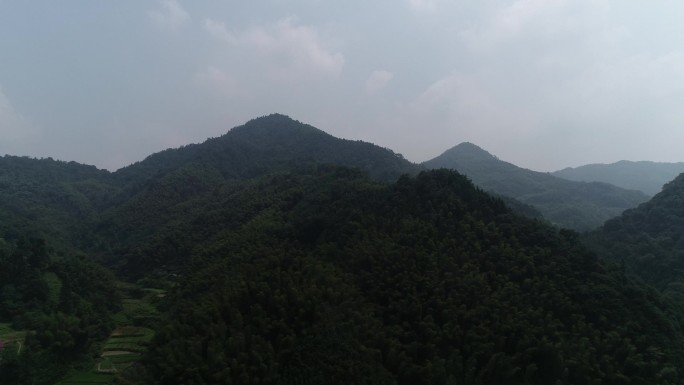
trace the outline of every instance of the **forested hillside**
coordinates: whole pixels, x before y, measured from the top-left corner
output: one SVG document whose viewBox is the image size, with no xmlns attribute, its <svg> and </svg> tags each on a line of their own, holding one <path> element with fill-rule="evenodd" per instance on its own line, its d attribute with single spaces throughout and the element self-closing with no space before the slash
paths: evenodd
<svg viewBox="0 0 684 385">
<path fill-rule="evenodd" d="M 516 213 L 539 217 L 535 210 L 510 198 L 493 196 L 475 187 L 467 177 L 451 170 L 423 171 L 394 152 L 368 143 L 342 140 L 279 114 L 256 119 L 207 142 L 164 151 L 114 173 L 70 162 L 13 157 L 0 158 L 0 378 L 0 384 L 54 385 L 58 379 L 82 370 L 99 376 L 98 383 L 172 384 L 680 384 L 684 378 L 684 344 L 679 307 L 673 305 L 679 282 L 678 204 L 682 182 L 680 177 L 658 196 L 587 238 L 598 255 L 582 246 L 579 234 Z M 553 191 L 536 173 L 505 174 L 521 170 L 509 165 L 492 174 L 522 189 L 533 186 L 544 200 L 563 196 L 567 205 L 601 210 L 629 201 L 614 189 L 563 181 L 570 186 L 590 186 Z M 125 329 L 140 348 L 118 361 L 102 357 L 102 347 L 124 334 Z M 567 195 L 594 196 L 596 206 L 589 206 Z M 652 258 L 633 252 L 653 245 Z M 105 361 L 113 365 L 105 377 L 100 366 Z M 660 274 L 670 274 L 666 286 Z"/>
<path fill-rule="evenodd" d="M 226 230 L 214 235 L 191 233 L 187 235 L 202 242 L 193 252 L 191 273 L 167 301 L 168 324 L 161 328 L 138 376 L 145 375 L 143 383 L 258 383 L 517 384 L 582 383 L 625 384 L 676 383 L 682 358 L 680 330 L 672 323 L 657 293 L 628 279 L 621 271 L 608 269 L 578 243 L 576 234 L 516 216 L 501 201 L 475 189 L 467 179 L 451 171 L 433 171 L 386 186 L 369 181 L 357 173 L 342 169 L 319 169 L 312 173 L 264 177 L 239 193 L 226 196 L 217 206 L 245 205 L 255 211 L 237 222 L 230 211 L 216 212 L 209 224 Z"/>
<path fill-rule="evenodd" d="M 628 190 L 604 183 L 592 182 L 593 183 L 571 181 L 559 178 L 549 174 L 524 169 L 500 160 L 472 143 L 462 143 L 439 156 L 422 164 L 426 169 L 449 168 L 454 169 L 468 176 L 475 184 L 488 191 L 513 198 L 538 209 L 547 220 L 557 225 L 581 231 L 591 230 L 601 225 L 607 220 L 621 214 L 624 210 L 635 207 L 649 198 L 646 194 L 633 190 Z"/>
<path fill-rule="evenodd" d="M 664 184 L 672 180 L 681 173 L 684 172 L 684 163 L 668 163 L 644 161 L 640 161 L 636 162 L 623 160 L 612 164 L 592 164 L 571 168 L 570 167 L 554 172 L 553 175 L 569 180 L 590 182 L 595 181 L 609 183 L 623 188 L 637 190 L 641 191 L 650 196 L 652 196 L 660 192 Z"/>
<path fill-rule="evenodd" d="M 88 239 L 87 234 L 98 219 L 99 213 L 116 190 L 113 185 L 106 182 L 111 173 L 106 171 L 73 162 L 65 162 L 48 159 L 34 159 L 26 157 L 5 156 L 0 158 L 0 236 L 10 240 L 16 240 L 27 234 L 31 234 L 50 239 L 52 243 L 66 247 L 81 246 Z"/>
<path fill-rule="evenodd" d="M 609 221 L 600 229 L 587 237 L 590 244 L 599 252 L 615 262 L 623 265 L 627 270 L 640 277 L 670 298 L 676 300 L 684 318 L 684 173 L 675 179 L 664 186 L 663 190 L 651 200 L 634 209 L 626 211 L 623 215 Z"/>
</svg>

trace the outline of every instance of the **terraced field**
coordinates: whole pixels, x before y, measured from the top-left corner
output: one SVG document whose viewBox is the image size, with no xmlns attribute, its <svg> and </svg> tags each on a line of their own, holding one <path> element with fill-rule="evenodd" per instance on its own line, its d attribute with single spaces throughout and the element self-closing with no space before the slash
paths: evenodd
<svg viewBox="0 0 684 385">
<path fill-rule="evenodd" d="M 98 365 L 99 372 L 118 372 L 124 369 L 131 364 L 139 359 L 141 354 L 146 350 L 148 344 L 154 335 L 154 331 L 148 328 L 129 326 L 117 328 L 112 334 L 104 346 L 102 356 L 102 361 Z"/>
<path fill-rule="evenodd" d="M 98 385 L 113 384 L 116 377 L 122 373 L 125 369 L 137 361 L 146 350 L 149 343 L 155 334 L 153 329 L 140 325 L 149 325 L 155 322 L 158 312 L 154 304 L 159 297 L 164 295 L 163 291 L 156 289 L 141 289 L 129 284 L 122 284 L 121 291 L 129 294 L 130 298 L 123 299 L 123 310 L 114 316 L 117 326 L 103 346 L 101 356 L 96 365 L 90 370 L 73 374 L 55 385 L 82 385 L 89 384 Z"/>
</svg>

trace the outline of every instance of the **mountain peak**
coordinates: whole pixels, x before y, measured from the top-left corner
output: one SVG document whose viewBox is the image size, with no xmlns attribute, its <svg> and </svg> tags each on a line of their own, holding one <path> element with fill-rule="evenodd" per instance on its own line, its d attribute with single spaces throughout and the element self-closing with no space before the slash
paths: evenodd
<svg viewBox="0 0 684 385">
<path fill-rule="evenodd" d="M 144 161 L 129 167 L 120 174 L 139 174 L 138 177 L 149 177 L 153 175 L 161 175 L 191 164 L 195 167 L 200 164 L 204 167 L 212 167 L 226 177 L 237 178 L 247 178 L 313 163 L 333 164 L 360 169 L 369 173 L 370 177 L 389 181 L 394 180 L 402 174 L 416 172 L 418 167 L 391 151 L 370 143 L 337 138 L 319 129 L 281 114 L 272 114 L 251 120 L 243 125 L 233 128 L 220 137 L 209 139 L 203 143 L 164 151 L 150 156 Z"/>
<path fill-rule="evenodd" d="M 467 160 L 468 162 L 477 161 L 499 161 L 498 158 L 485 150 L 470 142 L 463 142 L 449 149 L 437 157 L 424 163 L 431 165 L 444 165 Z"/>
<path fill-rule="evenodd" d="M 279 113 L 272 113 L 267 115 L 262 116 L 249 120 L 246 125 L 254 123 L 259 123 L 261 124 L 265 122 L 269 122 L 292 123 L 301 123 L 287 115 Z"/>
<path fill-rule="evenodd" d="M 263 148 L 275 146 L 277 147 L 288 146 L 299 146 L 303 142 L 308 142 L 311 140 L 323 140 L 332 141 L 337 138 L 317 128 L 293 119 L 286 115 L 276 113 L 253 119 L 242 125 L 234 128 L 220 138 L 222 141 L 226 140 L 230 141 L 237 140 L 244 142 L 248 142 Z"/>
<path fill-rule="evenodd" d="M 470 142 L 462 142 L 446 152 L 457 152 L 464 156 L 479 157 L 485 159 L 494 159 L 498 160 L 498 158 L 487 151 L 476 145 Z"/>
</svg>

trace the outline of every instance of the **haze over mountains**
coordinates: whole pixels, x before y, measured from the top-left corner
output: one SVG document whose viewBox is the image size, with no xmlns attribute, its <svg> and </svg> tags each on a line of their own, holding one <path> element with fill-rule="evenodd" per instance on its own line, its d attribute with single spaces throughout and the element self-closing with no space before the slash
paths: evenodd
<svg viewBox="0 0 684 385">
<path fill-rule="evenodd" d="M 625 210 L 646 201 L 648 196 L 638 191 L 628 190 L 604 183 L 592 182 L 574 182 L 545 173 L 524 169 L 498 159 L 484 150 L 471 143 L 461 143 L 437 157 L 422 164 L 425 168 L 438 168 L 442 167 L 454 169 L 468 176 L 477 185 L 488 191 L 513 198 L 537 208 L 546 219 L 557 225 L 583 231 L 590 230 L 599 226 L 608 219 L 617 216 Z"/>
<path fill-rule="evenodd" d="M 623 160 L 612 164 L 593 164 L 572 168 L 569 167 L 558 171 L 553 172 L 553 175 L 566 179 L 585 182 L 598 181 L 612 184 L 623 188 L 630 189 L 639 190 L 651 196 L 660 192 L 664 184 L 672 180 L 681 173 L 684 172 L 684 162 L 676 163 L 667 163 L 644 161 L 635 162 Z"/>
<path fill-rule="evenodd" d="M 572 182 L 505 163 L 472 144 L 461 144 L 425 164 L 415 165 L 394 152 L 369 143 L 337 139 L 315 128 L 277 114 L 258 118 L 206 142 L 163 151 L 113 173 L 74 163 L 6 156 L 0 159 L 0 336 L 4 327 L 15 328 L 13 348 L 2 351 L 0 384 L 53 384 L 79 368 L 114 381 L 114 374 L 98 373 L 103 341 L 116 331 L 140 328 L 156 333 L 116 374 L 120 382 L 135 384 L 428 384 L 679 384 L 684 378 L 684 337 L 678 321 L 684 318 L 684 305 L 675 294 L 684 283 L 679 270 L 684 253 L 679 230 L 683 228 L 681 176 L 654 198 L 586 235 L 549 224 L 571 219 L 576 230 L 589 225 L 592 211 L 603 215 L 622 206 L 635 207 L 645 194 L 601 183 Z M 482 190 L 505 192 L 540 208 L 547 220 L 527 218 L 508 208 L 505 201 Z M 140 296 L 156 293 L 146 307 L 129 309 L 136 297 L 122 302 L 113 274 Z"/>
<path fill-rule="evenodd" d="M 502 161 L 471 143 L 461 143 L 432 160 L 416 165 L 390 150 L 366 142 L 338 139 L 314 127 L 297 122 L 283 115 L 275 114 L 248 122 L 243 126 L 234 128 L 224 135 L 204 142 L 167 150 L 151 155 L 144 160 L 110 173 L 99 171 L 112 191 L 121 190 L 121 197 L 111 193 L 107 199 L 119 202 L 139 193 L 148 183 L 163 183 L 164 178 L 188 178 L 186 189 L 193 185 L 196 190 L 206 188 L 203 178 L 217 172 L 222 178 L 241 179 L 252 177 L 276 170 L 283 170 L 307 163 L 321 162 L 359 168 L 375 179 L 391 182 L 403 173 L 414 174 L 422 169 L 451 168 L 467 175 L 477 185 L 486 190 L 504 197 L 513 208 L 532 217 L 542 216 L 552 223 L 584 232 L 597 227 L 606 220 L 647 200 L 648 196 L 636 191 L 630 191 L 603 183 L 588 183 L 572 182 L 543 173 L 524 169 Z M 201 169 L 202 173 L 189 175 L 187 170 Z"/>
</svg>

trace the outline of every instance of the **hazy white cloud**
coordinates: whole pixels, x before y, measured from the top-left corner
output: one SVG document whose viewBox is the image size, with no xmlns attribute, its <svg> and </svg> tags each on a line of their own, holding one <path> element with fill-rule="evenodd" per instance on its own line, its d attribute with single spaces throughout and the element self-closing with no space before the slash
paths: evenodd
<svg viewBox="0 0 684 385">
<path fill-rule="evenodd" d="M 34 139 L 37 134 L 37 130 L 35 126 L 28 121 L 27 119 L 17 112 L 6 95 L 0 90 L 0 136 L 2 139 L 0 142 L 0 153 L 5 153 L 10 152 L 10 146 L 15 149 L 11 151 L 13 155 L 26 155 L 28 141 Z M 16 148 L 21 149 L 24 153 L 20 154 L 16 153 Z"/>
<path fill-rule="evenodd" d="M 619 39 L 624 31 L 615 30 L 609 21 L 611 8 L 609 0 L 516 0 L 504 5 L 483 10 L 484 16 L 475 23 L 461 32 L 461 36 L 473 51 L 495 51 L 503 45 L 518 44 L 533 48 L 536 53 L 541 53 L 543 49 L 554 48 L 574 48 L 578 42 L 601 42 L 605 40 Z"/>
<path fill-rule="evenodd" d="M 200 141 L 256 116 L 278 111 L 342 137 L 365 139 L 393 149 L 416 161 L 426 159 L 464 140 L 472 141 L 508 161 L 541 170 L 590 162 L 625 159 L 682 160 L 684 85 L 684 26 L 679 17 L 684 11 L 684 1 L 642 2 L 635 0 L 415 0 L 339 3 L 320 0 L 271 0 L 237 3 L 225 1 L 152 0 L 121 7 L 112 2 L 98 2 L 104 28 L 91 28 L 87 55 L 74 66 L 73 52 L 83 52 L 85 40 L 74 37 L 72 30 L 53 27 L 62 23 L 57 2 L 46 2 L 45 23 L 20 23 L 15 15 L 31 15 L 31 2 L 2 2 L 8 12 L 0 12 L 0 45 L 8 47 L 0 71 L 8 96 L 0 95 L 0 148 L 13 153 L 34 153 L 96 163 L 106 154 L 133 154 L 111 162 L 135 161 L 167 144 L 185 140 Z M 131 30 L 132 26 L 116 21 L 142 16 L 149 24 L 165 31 L 183 31 L 182 39 L 174 39 L 173 44 L 160 44 L 153 30 Z M 69 14 L 69 22 L 80 26 L 93 15 L 87 7 Z M 82 146 L 104 136 L 105 131 L 117 131 L 118 139 L 101 140 L 97 146 Z M 50 71 L 37 71 L 35 64 L 50 61 Z M 120 116 L 117 126 L 106 125 Z M 22 46 L 21 56 L 11 49 Z M 46 35 L 54 44 L 44 45 Z"/>
<path fill-rule="evenodd" d="M 615 60 L 598 63 L 585 71 L 579 79 L 571 85 L 574 92 L 570 94 L 586 100 L 613 100 L 631 97 L 639 100 L 643 103 L 654 101 L 660 103 L 667 98 L 684 96 L 684 52 L 672 52 L 660 55 L 647 55 L 641 54 L 628 57 L 620 57 L 619 60 Z"/>
<path fill-rule="evenodd" d="M 193 82 L 198 85 L 209 89 L 221 96 L 235 97 L 238 96 L 244 96 L 245 92 L 241 88 L 236 78 L 215 66 L 211 65 L 206 68 L 196 73 L 193 79 Z"/>
<path fill-rule="evenodd" d="M 0 131 L 2 134 L 3 139 L 15 139 L 25 137 L 27 133 L 25 129 L 28 124 L 24 118 L 19 113 L 18 114 L 5 94 L 0 89 Z"/>
<path fill-rule="evenodd" d="M 212 36 L 217 39 L 222 40 L 228 43 L 233 44 L 237 44 L 237 38 L 231 33 L 227 29 L 224 23 L 219 22 L 209 18 L 206 18 L 203 24 L 206 31 Z"/>
<path fill-rule="evenodd" d="M 159 26 L 164 28 L 177 29 L 189 21 L 190 17 L 188 13 L 177 0 L 158 0 L 159 9 L 151 11 L 149 13 L 150 18 Z"/>
<path fill-rule="evenodd" d="M 526 116 L 524 111 L 515 111 L 499 100 L 488 91 L 485 85 L 481 84 L 476 80 L 460 74 L 452 74 L 433 83 L 411 103 L 409 111 L 420 119 L 438 124 L 448 132 L 457 133 L 462 137 L 486 139 L 488 142 L 492 139 L 500 140 L 508 135 L 515 135 L 526 134 L 534 127 L 533 120 L 530 116 Z"/>
<path fill-rule="evenodd" d="M 425 12 L 425 11 L 432 12 L 436 10 L 438 5 L 442 0 L 408 0 L 408 3 L 411 8 L 415 10 Z"/>
<path fill-rule="evenodd" d="M 365 84 L 366 94 L 373 94 L 386 87 L 389 82 L 394 78 L 394 74 L 388 71 L 382 70 L 376 70 L 371 73 Z"/>
<path fill-rule="evenodd" d="M 205 20 L 204 28 L 213 36 L 231 45 L 245 48 L 253 53 L 267 57 L 274 66 L 289 72 L 293 70 L 304 74 L 319 73 L 335 76 L 339 76 L 344 65 L 345 60 L 343 55 L 330 48 L 315 28 L 299 24 L 296 18 L 289 17 L 281 19 L 272 25 L 254 27 L 236 33 L 230 32 L 223 23 L 210 19 Z"/>
</svg>

